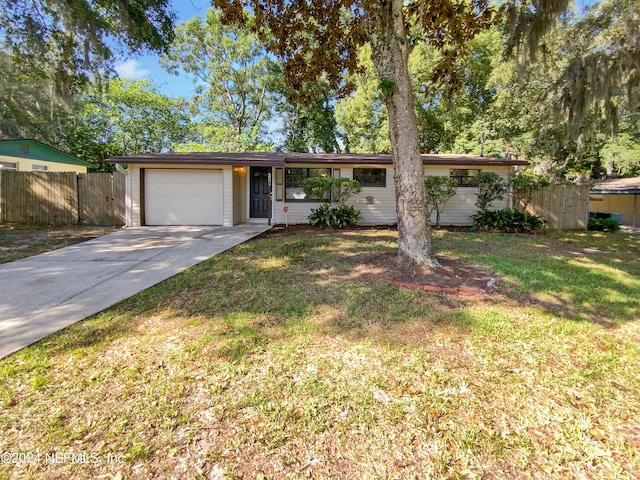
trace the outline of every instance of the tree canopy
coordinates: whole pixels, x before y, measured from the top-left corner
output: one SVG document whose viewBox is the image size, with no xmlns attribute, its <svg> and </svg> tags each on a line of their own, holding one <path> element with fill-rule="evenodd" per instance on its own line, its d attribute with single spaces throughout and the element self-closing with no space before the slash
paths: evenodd
<svg viewBox="0 0 640 480">
<path fill-rule="evenodd" d="M 466 2 L 451 0 L 423 1 L 384 0 L 293 2 L 274 0 L 214 0 L 214 5 L 222 10 L 225 23 L 249 24 L 269 49 L 281 59 L 285 76 L 290 85 L 298 89 L 322 76 L 335 88 L 344 92 L 349 89 L 346 74 L 359 72 L 358 49 L 366 42 L 370 43 L 372 60 L 378 75 L 378 86 L 389 116 L 389 132 L 394 163 L 400 258 L 419 264 L 434 264 L 429 220 L 425 214 L 425 195 L 416 115 L 413 106 L 413 92 L 408 67 L 409 54 L 416 43 L 426 41 L 440 52 L 440 58 L 433 71 L 433 76 L 453 90 L 460 81 L 451 60 L 464 51 L 470 39 L 494 23 L 494 12 L 485 0 Z M 250 17 L 245 7 L 249 7 L 253 13 Z"/>
<path fill-rule="evenodd" d="M 175 39 L 164 56 L 163 63 L 170 73 L 181 69 L 191 77 L 195 91 L 191 104 L 194 115 L 199 121 L 202 143 L 211 149 L 233 151 L 269 149 L 271 145 L 264 145 L 268 124 L 276 104 L 280 100 L 278 92 L 278 67 L 268 55 L 255 35 L 247 29 L 236 25 L 227 26 L 220 22 L 220 13 L 210 8 L 204 20 L 197 17 L 181 24 L 176 28 Z"/>
<path fill-rule="evenodd" d="M 163 51 L 173 37 L 173 14 L 169 11 L 169 0 L 109 0 L 98 2 L 83 0 L 69 0 L 62 2 L 55 0 L 34 0 L 27 2 L 16 2 L 12 0 L 0 0 L 0 26 L 3 48 L 22 62 L 40 70 L 42 74 L 51 77 L 57 93 L 67 98 L 89 74 L 94 75 L 113 65 L 114 47 L 136 52 L 146 48 L 155 51 Z"/>
<path fill-rule="evenodd" d="M 192 140 L 195 136 L 186 101 L 180 98 L 170 98 L 160 93 L 155 85 L 148 80 L 125 80 L 111 80 L 108 92 L 101 92 L 96 89 L 88 92 L 78 99 L 74 110 L 74 114 L 65 128 L 66 136 L 65 142 L 68 150 L 78 157 L 91 162 L 101 169 L 109 169 L 109 165 L 104 164 L 104 160 L 110 156 L 173 151 Z"/>
</svg>

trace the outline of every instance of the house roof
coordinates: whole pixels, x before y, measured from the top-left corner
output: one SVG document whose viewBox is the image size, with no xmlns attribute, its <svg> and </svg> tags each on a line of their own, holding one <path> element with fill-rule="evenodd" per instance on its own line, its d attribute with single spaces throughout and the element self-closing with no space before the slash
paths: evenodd
<svg viewBox="0 0 640 480">
<path fill-rule="evenodd" d="M 636 177 L 632 178 L 627 178 L 603 180 L 594 184 L 590 193 L 599 194 L 640 194 L 640 177 Z"/>
<path fill-rule="evenodd" d="M 10 139 L 6 140 L 0 140 L 0 155 L 21 158 L 25 158 L 56 163 L 76 165 L 83 166 L 89 168 L 95 168 L 94 164 L 77 158 L 36 140 L 32 139 Z"/>
<path fill-rule="evenodd" d="M 261 152 L 228 153 L 218 152 L 179 152 L 177 153 L 160 153 L 113 157 L 108 159 L 106 163 L 133 164 L 146 164 L 163 165 L 167 164 L 208 165 L 283 166 L 287 164 L 358 164 L 389 165 L 393 163 L 391 154 L 369 154 L 303 153 Z M 422 154 L 422 160 L 425 165 L 466 165 L 470 166 L 489 165 L 528 165 L 526 161 L 468 155 L 444 154 Z"/>
</svg>

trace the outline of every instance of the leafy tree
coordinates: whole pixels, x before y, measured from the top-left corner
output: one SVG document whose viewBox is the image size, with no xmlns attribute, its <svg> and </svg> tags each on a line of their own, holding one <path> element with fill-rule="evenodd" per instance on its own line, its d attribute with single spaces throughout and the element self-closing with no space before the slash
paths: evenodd
<svg viewBox="0 0 640 480">
<path fill-rule="evenodd" d="M 433 176 L 429 175 L 425 177 L 425 186 L 427 210 L 429 217 L 435 210 L 436 216 L 436 221 L 435 226 L 440 227 L 440 216 L 449 200 L 452 197 L 456 194 L 457 188 L 457 182 L 454 178 L 443 176 Z"/>
<path fill-rule="evenodd" d="M 192 137 L 191 124 L 186 103 L 183 99 L 166 97 L 148 80 L 115 80 L 110 83 L 108 92 L 102 93 L 95 90 L 82 97 L 78 103 L 76 115 L 68 125 L 66 142 L 71 153 L 95 164 L 101 169 L 109 170 L 110 166 L 103 161 L 110 156 L 170 151 L 175 150 L 177 145 L 187 143 Z"/>
<path fill-rule="evenodd" d="M 310 177 L 305 180 L 303 185 L 305 193 L 311 198 L 316 199 L 330 199 L 330 202 L 339 206 L 343 206 L 349 198 L 361 191 L 361 184 L 356 180 L 343 177 Z"/>
<path fill-rule="evenodd" d="M 527 213 L 527 206 L 531 201 L 534 193 L 549 185 L 550 183 L 547 177 L 543 175 L 535 173 L 529 169 L 516 173 L 512 179 L 511 186 L 515 201 L 519 202 L 525 214 Z"/>
<path fill-rule="evenodd" d="M 351 95 L 340 100 L 336 107 L 336 116 L 338 127 L 342 134 L 347 152 L 356 153 L 391 153 L 391 147 L 389 132 L 389 125 L 383 99 L 380 94 L 378 77 L 371 59 L 371 49 L 367 44 L 360 48 L 358 64 L 360 73 L 350 75 L 349 80 L 355 86 Z"/>
<path fill-rule="evenodd" d="M 640 136 L 633 134 L 630 128 L 627 131 L 619 133 L 615 138 L 609 138 L 604 144 L 600 152 L 602 160 L 606 169 L 607 176 L 635 176 L 640 175 Z"/>
<path fill-rule="evenodd" d="M 192 102 L 193 109 L 199 119 L 201 139 L 200 143 L 211 149 L 228 151 L 257 150 L 271 147 L 260 142 L 264 137 L 275 106 L 281 99 L 277 91 L 280 84 L 278 68 L 266 53 L 256 35 L 241 25 L 226 26 L 220 22 L 220 12 L 210 9 L 204 21 L 198 16 L 176 27 L 175 39 L 163 59 L 163 63 L 168 70 L 175 73 L 180 69 L 190 75 L 195 85 L 195 95 Z"/>
<path fill-rule="evenodd" d="M 50 78 L 44 77 L 14 60 L 7 52 L 0 52 L 0 75 L 3 80 L 0 84 L 0 138 L 32 138 L 62 149 L 60 132 L 63 124 L 72 113 L 68 105 L 55 93 L 55 89 Z"/>
<path fill-rule="evenodd" d="M 480 172 L 474 177 L 474 182 L 478 189 L 476 196 L 477 198 L 475 204 L 480 213 L 485 212 L 490 208 L 492 202 L 503 199 L 505 194 L 507 191 L 507 184 L 499 175 L 493 172 Z"/>
<path fill-rule="evenodd" d="M 173 38 L 173 15 L 169 10 L 169 0 L 104 0 L 99 2 L 83 0 L 32 0 L 28 1 L 0 0 L 0 40 L 5 51 L 10 53 L 16 62 L 44 77 L 50 79 L 57 95 L 67 100 L 83 86 L 90 74 L 101 78 L 100 72 L 110 69 L 113 62 L 115 49 L 137 52 L 146 49 L 161 52 Z"/>
<path fill-rule="evenodd" d="M 319 207 L 311 210 L 309 217 L 310 223 L 315 226 L 341 228 L 357 224 L 361 217 L 361 212 L 353 207 L 346 205 L 348 199 L 361 191 L 361 185 L 357 180 L 341 177 L 312 177 L 306 179 L 303 185 L 305 193 L 311 198 L 318 199 L 328 199 L 325 203 Z"/>
<path fill-rule="evenodd" d="M 603 145 L 614 145 L 619 122 L 624 125 L 626 118 L 637 111 L 640 92 L 640 76 L 636 67 L 640 62 L 640 45 L 635 39 L 640 38 L 640 26 L 637 21 L 640 10 L 640 4 L 632 0 L 606 0 L 589 6 L 584 14 L 573 11 L 563 16 L 556 28 L 547 29 L 546 35 L 534 35 L 535 42 L 519 45 L 517 61 L 499 67 L 500 77 L 494 73 L 500 94 L 494 110 L 495 122 L 503 131 L 520 157 L 544 163 L 546 170 L 562 179 L 602 176 L 607 165 L 612 172 L 610 158 L 604 159 Z M 520 30 L 533 22 L 530 11 L 511 9 L 511 39 L 518 39 Z M 539 46 L 538 62 L 530 62 L 535 45 Z M 629 146 L 627 139 L 621 142 Z"/>
<path fill-rule="evenodd" d="M 495 27 L 479 34 L 468 43 L 467 54 L 456 58 L 453 66 L 459 81 L 460 88 L 447 95 L 446 86 L 433 82 L 433 71 L 439 60 L 439 53 L 434 48 L 419 45 L 415 50 L 410 62 L 414 84 L 414 99 L 419 120 L 421 147 L 421 151 L 427 152 L 431 151 L 478 154 L 482 150 L 486 156 L 499 155 L 504 151 L 503 143 L 494 130 L 492 122 L 488 115 L 497 91 L 488 82 L 501 51 L 501 36 L 499 30 Z M 481 147 L 481 138 L 486 140 Z"/>
<path fill-rule="evenodd" d="M 324 79 L 320 78 L 314 82 L 310 82 L 304 86 L 303 92 L 299 95 L 283 83 L 281 87 L 281 95 L 286 100 L 277 105 L 276 109 L 283 119 L 283 125 L 282 132 L 284 136 L 283 150 L 290 152 L 324 152 L 329 153 L 342 151 L 339 141 L 340 135 L 338 131 L 334 108 L 336 97 L 335 92 Z"/>
<path fill-rule="evenodd" d="M 379 80 L 379 89 L 388 112 L 389 128 L 394 165 L 398 219 L 398 252 L 400 257 L 419 264 L 436 264 L 432 252 L 430 224 L 425 214 L 425 198 L 416 114 L 413 108 L 413 92 L 408 67 L 408 57 L 416 41 L 424 39 L 441 51 L 441 58 L 434 70 L 436 77 L 444 79 L 451 88 L 458 84 L 457 74 L 451 66 L 452 60 L 465 50 L 467 42 L 492 23 L 492 11 L 484 0 L 477 0 L 471 3 L 457 2 L 450 0 L 405 2 L 401 0 L 383 0 L 296 2 L 285 2 L 278 0 L 214 0 L 214 5 L 224 11 L 224 22 L 250 23 L 270 49 L 283 59 L 285 77 L 291 85 L 298 88 L 322 74 L 333 87 L 346 89 L 345 73 L 358 71 L 357 51 L 366 41 L 371 45 L 372 58 Z M 243 6 L 250 6 L 255 15 L 255 22 L 250 20 Z"/>
</svg>

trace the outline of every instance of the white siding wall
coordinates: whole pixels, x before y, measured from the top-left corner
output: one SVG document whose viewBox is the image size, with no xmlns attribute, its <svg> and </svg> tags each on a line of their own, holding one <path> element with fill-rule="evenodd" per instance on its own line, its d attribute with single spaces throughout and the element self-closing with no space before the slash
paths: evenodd
<svg viewBox="0 0 640 480">
<path fill-rule="evenodd" d="M 387 169 L 386 187 L 364 187 L 361 193 L 353 197 L 348 202 L 363 213 L 361 224 L 394 224 L 397 220 L 395 204 L 395 190 L 393 178 L 393 167 L 379 166 Z M 450 199 L 441 217 L 441 225 L 472 225 L 472 220 L 471 216 L 475 214 L 476 187 L 461 187 L 454 197 Z M 308 216 L 312 208 L 317 208 L 321 203 L 293 202 L 275 201 L 274 223 L 285 223 L 285 215 L 283 208 L 288 207 L 287 220 L 289 224 L 308 223 Z M 462 168 L 478 168 L 476 167 L 451 165 L 453 166 L 429 166 L 425 168 L 425 175 L 438 175 L 449 176 L 451 169 Z M 482 171 L 495 172 L 508 182 L 511 170 L 511 166 L 493 166 L 491 167 L 479 167 Z M 353 178 L 353 168 L 364 167 L 369 169 L 373 165 L 339 165 L 340 177 Z M 492 205 L 492 209 L 501 209 L 509 206 L 508 194 L 505 199 Z M 287 165 L 292 168 L 323 168 L 327 165 Z M 435 213 L 431 219 L 435 223 Z"/>
<path fill-rule="evenodd" d="M 450 199 L 446 205 L 444 210 L 441 214 L 440 224 L 459 226 L 472 225 L 473 221 L 472 217 L 477 211 L 475 205 L 477 189 L 474 187 L 459 187 L 455 196 Z M 508 182 L 510 178 L 511 167 L 507 166 L 478 167 L 464 166 L 429 166 L 425 168 L 425 175 L 449 176 L 451 169 L 479 168 L 482 172 L 494 172 L 501 176 L 504 180 Z M 506 193 L 504 200 L 494 202 L 491 207 L 492 210 L 497 210 L 509 207 L 509 195 Z M 435 211 L 431 217 L 432 223 L 435 223 Z"/>
<path fill-rule="evenodd" d="M 248 178 L 247 169 L 243 172 L 233 172 L 233 203 L 232 207 L 233 211 L 233 221 L 234 225 L 245 223 L 247 216 L 246 212 L 248 199 L 247 180 Z"/>
<path fill-rule="evenodd" d="M 127 192 L 126 196 L 127 210 L 127 214 L 126 225 L 136 227 L 141 225 L 141 176 L 139 167 L 130 165 L 128 169 L 130 172 L 127 178 Z"/>
<path fill-rule="evenodd" d="M 362 224 L 394 224 L 397 220 L 395 190 L 392 167 L 374 166 L 376 168 L 386 168 L 386 187 L 363 187 L 361 192 L 349 200 L 349 203 L 362 212 Z M 358 167 L 371 168 L 371 165 L 365 165 L 361 166 L 355 165 L 341 170 L 342 176 L 353 178 L 353 169 Z"/>
<path fill-rule="evenodd" d="M 395 207 L 395 196 L 393 184 L 393 168 L 381 166 L 381 168 L 387 168 L 387 187 L 365 187 L 360 194 L 353 197 L 347 202 L 363 213 L 362 224 L 387 224 L 394 223 L 396 218 Z M 319 207 L 323 203 L 307 202 L 297 202 L 275 201 L 274 222 L 294 224 L 309 223 L 308 216 L 312 209 Z M 339 177 L 353 178 L 353 169 L 360 165 L 338 165 L 334 168 L 340 171 Z M 293 165 L 287 165 L 288 168 L 327 168 L 327 165 Z M 372 197 L 372 203 L 368 205 L 367 196 Z M 284 214 L 284 207 L 288 207 L 288 213 Z M 362 167 L 369 168 L 373 165 L 362 165 Z"/>
<path fill-rule="evenodd" d="M 223 189 L 224 187 L 223 196 L 223 227 L 229 227 L 233 226 L 233 172 L 231 166 L 222 167 L 223 171 Z"/>
<path fill-rule="evenodd" d="M 362 224 L 392 224 L 396 222 L 395 193 L 393 178 L 393 168 L 389 166 L 380 166 L 387 169 L 386 187 L 364 187 L 362 191 L 348 202 L 363 213 Z M 477 212 L 474 205 L 476 189 L 472 187 L 460 187 L 458 192 L 448 203 L 441 217 L 441 225 L 470 225 L 472 221 L 471 216 Z M 141 226 L 141 207 L 140 168 L 160 168 L 155 165 L 129 165 L 126 183 L 127 190 L 126 203 L 126 226 Z M 274 223 L 285 223 L 285 215 L 283 208 L 288 206 L 287 220 L 289 224 L 308 223 L 308 216 L 312 208 L 317 208 L 322 203 L 292 202 L 275 201 L 274 206 Z M 223 218 L 225 227 L 234 224 L 234 203 L 239 201 L 238 195 L 233 193 L 238 189 L 238 182 L 234 180 L 231 166 L 215 166 L 216 170 L 222 168 L 224 176 Z M 430 166 L 425 168 L 425 174 L 448 176 L 451 169 L 458 168 L 474 168 L 466 166 Z M 480 167 L 482 171 L 493 171 L 508 180 L 512 169 L 508 166 L 495 166 L 493 167 Z M 354 167 L 371 167 L 371 165 L 339 165 L 340 176 L 352 178 Z M 174 165 L 163 165 L 162 168 L 174 168 L 181 169 L 198 168 L 202 170 L 202 166 Z M 493 204 L 493 209 L 505 208 L 509 206 L 508 195 L 504 200 Z M 326 168 L 326 165 L 288 165 L 293 168 L 299 167 L 308 168 Z M 246 197 L 248 193 L 246 187 L 243 192 L 235 192 Z M 240 209 L 247 205 L 245 197 Z M 238 205 L 236 205 L 236 223 Z"/>
</svg>

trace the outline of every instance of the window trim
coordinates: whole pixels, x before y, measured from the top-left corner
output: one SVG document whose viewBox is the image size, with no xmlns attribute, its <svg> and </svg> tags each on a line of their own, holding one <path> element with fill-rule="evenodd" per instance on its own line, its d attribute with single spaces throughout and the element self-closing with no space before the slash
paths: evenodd
<svg viewBox="0 0 640 480">
<path fill-rule="evenodd" d="M 31 169 L 32 172 L 48 172 L 48 166 L 46 165 L 32 164 Z"/>
<path fill-rule="evenodd" d="M 331 168 L 319 167 L 285 167 L 284 170 L 284 202 L 307 203 L 321 203 L 330 202 L 330 199 L 308 199 L 305 193 L 305 198 L 295 199 L 297 198 L 288 198 L 287 192 L 291 188 L 302 188 L 300 187 L 292 187 L 288 179 L 290 174 L 289 173 L 290 170 L 306 170 L 306 178 L 311 178 L 310 174 L 312 170 L 322 170 L 326 171 L 328 176 L 331 177 L 333 173 Z"/>
<path fill-rule="evenodd" d="M 373 188 L 386 188 L 387 184 L 387 169 L 383 167 L 354 167 L 352 174 L 353 179 L 358 181 L 362 187 Z M 383 183 L 367 182 L 358 179 L 365 176 L 369 177 L 373 177 L 376 175 L 371 172 L 375 170 L 383 172 Z M 370 173 L 366 174 L 362 173 L 360 175 L 356 175 L 356 170 L 366 171 L 367 169 Z"/>
<path fill-rule="evenodd" d="M 9 171 L 17 171 L 18 169 L 18 163 L 16 162 L 12 162 L 0 161 L 0 170 Z"/>
<path fill-rule="evenodd" d="M 482 171 L 481 169 L 467 168 L 455 168 L 449 170 L 449 177 L 457 180 L 457 187 L 476 187 L 475 183 L 473 182 L 473 178 Z M 458 173 L 458 172 L 466 171 L 466 174 L 462 174 Z M 470 175 L 469 172 L 476 172 Z M 456 171 L 458 174 L 453 175 Z"/>
</svg>

